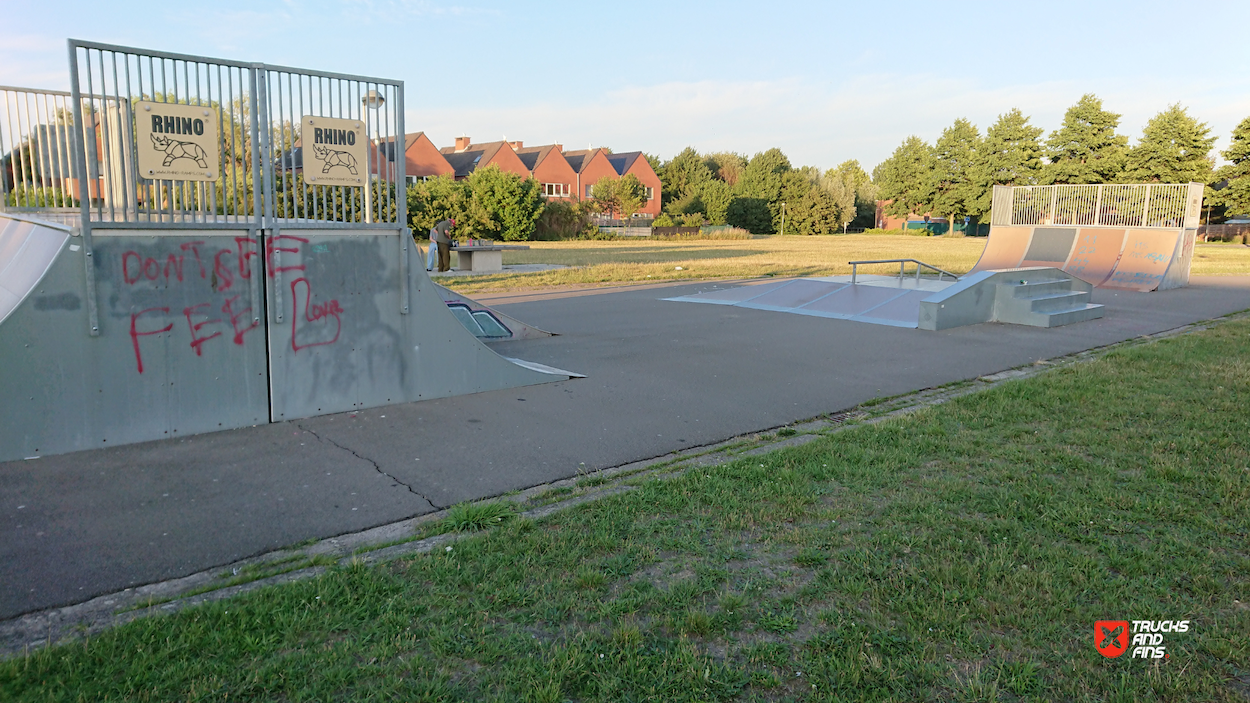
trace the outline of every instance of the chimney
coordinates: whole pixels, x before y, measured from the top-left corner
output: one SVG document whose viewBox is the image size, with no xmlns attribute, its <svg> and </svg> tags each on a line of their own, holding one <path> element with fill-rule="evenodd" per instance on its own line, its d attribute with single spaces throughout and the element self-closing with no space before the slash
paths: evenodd
<svg viewBox="0 0 1250 703">
<path fill-rule="evenodd" d="M 470 137 L 466 136 L 461 136 L 456 138 L 455 143 L 455 152 L 463 152 L 470 146 Z"/>
<path fill-rule="evenodd" d="M 513 150 L 519 150 L 523 148 L 523 142 L 519 140 L 517 141 L 513 141 L 509 143 Z"/>
<path fill-rule="evenodd" d="M 562 144 L 555 144 L 555 150 L 559 152 L 563 153 L 564 149 Z"/>
</svg>

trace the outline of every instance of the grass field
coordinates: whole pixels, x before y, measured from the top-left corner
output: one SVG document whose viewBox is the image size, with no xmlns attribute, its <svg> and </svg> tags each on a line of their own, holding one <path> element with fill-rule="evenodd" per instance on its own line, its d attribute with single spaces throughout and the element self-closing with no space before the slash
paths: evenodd
<svg viewBox="0 0 1250 703">
<path fill-rule="evenodd" d="M 638 488 L 535 521 L 494 513 L 497 526 L 441 550 L 375 567 L 336 568 L 319 577 L 121 626 L 87 642 L 52 648 L 0 663 L 0 700 L 181 700 L 628 701 L 1245 701 L 1250 688 L 1250 420 L 1250 320 L 1242 319 L 1206 331 L 1138 345 L 904 417 L 849 429 L 796 447 L 661 479 L 635 479 Z M 1093 647 L 1093 622 L 1099 620 L 1190 620 L 1188 633 L 1166 636 L 1166 660 L 1105 659 Z M 460 526 L 483 521 L 461 510 Z"/>
<path fill-rule="evenodd" d="M 984 248 L 987 239 L 874 235 L 848 235 L 819 237 L 774 236 L 743 240 L 702 240 L 668 241 L 637 240 L 532 242 L 528 251 L 505 251 L 504 264 L 559 264 L 574 268 L 522 274 L 507 274 L 439 279 L 444 284 L 466 293 L 571 285 L 730 277 L 787 276 L 817 276 L 847 274 L 852 270 L 847 261 L 902 258 L 914 258 L 961 275 L 975 265 Z M 1197 248 L 1192 272 L 1196 275 L 1209 274 L 1250 273 L 1250 247 L 1228 244 L 1200 244 Z M 860 269 L 870 273 L 898 272 L 897 265 Z"/>
</svg>

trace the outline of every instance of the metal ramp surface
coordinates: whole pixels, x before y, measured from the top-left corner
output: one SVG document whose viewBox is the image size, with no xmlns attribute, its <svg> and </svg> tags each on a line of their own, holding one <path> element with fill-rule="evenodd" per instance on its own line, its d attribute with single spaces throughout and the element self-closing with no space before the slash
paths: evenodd
<svg viewBox="0 0 1250 703">
<path fill-rule="evenodd" d="M 922 278 L 866 275 L 859 275 L 853 285 L 850 276 L 793 279 L 707 291 L 696 294 L 664 299 L 670 301 L 715 304 L 877 324 L 906 328 L 917 328 L 921 300 L 950 286 L 953 282 Z"/>
</svg>

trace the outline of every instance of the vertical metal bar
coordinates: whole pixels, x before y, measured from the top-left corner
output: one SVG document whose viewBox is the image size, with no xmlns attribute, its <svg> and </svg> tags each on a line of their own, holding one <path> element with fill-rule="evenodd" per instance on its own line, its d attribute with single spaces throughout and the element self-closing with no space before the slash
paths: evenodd
<svg viewBox="0 0 1250 703">
<path fill-rule="evenodd" d="M 95 276 L 89 197 L 81 197 L 80 202 L 80 211 L 81 215 L 80 232 L 83 240 L 84 264 L 84 284 L 87 307 L 89 332 L 89 336 L 99 336 L 100 332 Z M 70 80 L 75 122 L 84 128 L 74 130 L 79 143 L 78 156 L 80 160 L 79 185 L 81 195 L 89 195 L 87 188 L 87 175 L 83 145 L 85 124 L 82 113 L 82 103 L 79 85 L 79 68 L 76 44 L 71 40 L 67 42 L 70 62 Z M 90 73 L 89 50 L 85 52 L 88 60 L 87 69 Z"/>
<path fill-rule="evenodd" d="M 1103 185 L 1100 184 L 1095 186 L 1096 190 L 1096 195 L 1094 209 L 1094 218 L 1093 223 L 1096 227 L 1101 224 L 1101 220 Z"/>
<path fill-rule="evenodd" d="M 375 202 L 375 197 L 372 186 L 372 169 L 377 162 L 375 161 L 372 147 L 366 150 L 366 160 L 374 162 L 366 165 L 365 181 L 363 190 L 364 210 L 364 222 L 371 223 L 375 220 L 373 210 Z M 362 93 L 360 100 L 361 123 L 364 127 L 363 131 L 366 139 L 370 145 L 370 123 L 367 119 L 369 109 L 365 102 L 367 94 L 367 86 L 372 84 L 356 82 L 355 84 Z M 377 108 L 376 112 L 383 112 L 381 108 Z"/>
<path fill-rule="evenodd" d="M 281 253 L 279 244 L 280 234 L 280 224 L 274 223 L 268 231 L 264 245 L 262 255 L 265 259 L 265 267 L 268 277 L 272 282 L 273 318 L 275 323 L 282 323 L 284 319 L 283 312 L 283 306 L 281 264 Z"/>
<path fill-rule="evenodd" d="M 6 152 L 4 134 L 4 129 L 0 129 L 0 210 L 8 209 L 8 194 L 7 175 L 3 166 L 3 156 Z M 0 108 L 3 112 L 4 118 L 4 124 L 11 128 L 11 114 L 8 107 L 9 95 L 9 91 L 5 90 L 0 90 Z"/>
<path fill-rule="evenodd" d="M 98 109 L 93 89 L 93 83 L 90 48 L 83 50 L 88 87 L 88 104 L 91 109 L 91 124 L 82 126 L 83 131 L 90 128 L 91 132 L 89 142 L 88 174 L 91 184 L 96 185 L 99 202 L 96 208 L 96 216 L 103 219 L 104 199 L 104 176 L 101 170 L 102 158 L 100 152 L 103 125 L 101 116 L 103 100 Z M 73 80 L 76 86 L 78 81 L 77 67 L 76 62 Z M 89 210 L 84 210 L 84 220 L 89 214 Z"/>
<path fill-rule="evenodd" d="M 262 74 L 261 78 L 258 82 L 259 93 L 258 98 L 264 119 L 259 125 L 260 142 L 263 157 L 261 162 L 264 185 L 262 189 L 262 202 L 264 209 L 263 215 L 266 222 L 272 226 L 274 219 L 274 200 L 272 132 L 272 117 L 270 101 L 268 93 L 269 73 L 263 66 L 260 70 Z"/>
<path fill-rule="evenodd" d="M 301 161 L 301 174 L 295 178 L 299 185 L 299 193 L 302 205 L 301 212 L 303 217 L 307 219 L 314 219 L 309 213 L 309 198 L 310 192 L 306 174 L 308 169 Z M 298 110 L 293 109 L 293 113 L 298 112 L 300 123 L 301 159 L 306 148 L 302 146 L 303 124 L 302 118 L 305 112 L 304 95 L 304 85 L 303 76 L 296 77 L 295 83 L 298 88 Z M 313 193 L 314 199 L 313 204 L 315 210 L 315 193 Z"/>
<path fill-rule="evenodd" d="M 275 153 L 278 158 L 278 166 L 275 187 L 281 195 L 281 209 L 284 215 L 284 222 L 289 216 L 286 210 L 287 196 L 287 189 L 285 180 L 286 172 L 286 166 L 285 161 L 287 157 L 286 142 L 286 129 L 284 121 L 285 113 L 283 102 L 281 79 L 282 73 L 275 73 L 276 100 L 278 107 L 278 120 L 279 130 L 278 143 L 275 147 Z"/>
<path fill-rule="evenodd" d="M 257 65 L 253 65 L 249 72 L 249 94 L 248 107 L 250 131 L 250 146 L 252 165 L 252 188 L 253 216 L 257 229 L 264 230 L 262 198 L 260 178 L 258 174 L 260 170 L 260 159 L 259 130 L 257 110 L 258 79 L 261 68 Z"/>
<path fill-rule="evenodd" d="M 1143 227 L 1147 226 L 1152 187 L 1148 184 L 1145 188 L 1145 200 L 1143 206 L 1141 225 Z"/>
<path fill-rule="evenodd" d="M 404 85 L 402 81 L 395 86 L 396 135 L 396 159 L 395 182 L 396 194 L 396 220 L 401 228 L 409 228 L 407 212 L 406 147 Z"/>
</svg>

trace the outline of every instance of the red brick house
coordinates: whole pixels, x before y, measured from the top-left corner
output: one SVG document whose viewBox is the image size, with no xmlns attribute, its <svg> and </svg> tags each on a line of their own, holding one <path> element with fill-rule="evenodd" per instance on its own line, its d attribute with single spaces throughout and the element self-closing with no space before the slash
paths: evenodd
<svg viewBox="0 0 1250 703">
<path fill-rule="evenodd" d="M 543 195 L 550 199 L 565 199 L 574 200 L 578 198 L 578 175 L 563 154 L 562 145 L 556 144 L 524 148 L 522 142 L 511 142 L 518 156 L 529 170 L 530 175 L 541 183 Z"/>
<path fill-rule="evenodd" d="M 617 172 L 608 159 L 608 152 L 603 149 L 590 149 L 588 150 L 564 151 L 563 155 L 577 175 L 576 196 L 578 200 L 588 200 L 591 196 L 591 187 L 604 177 L 618 177 Z"/>
<path fill-rule="evenodd" d="M 453 169 L 455 179 L 462 180 L 479 168 L 495 165 L 505 172 L 515 173 L 523 178 L 530 177 L 530 171 L 518 156 L 509 142 L 501 141 L 478 144 L 472 144 L 468 136 L 457 137 L 454 147 L 444 147 L 440 152 Z"/>
<path fill-rule="evenodd" d="M 660 198 L 661 188 L 661 182 L 643 153 L 637 151 L 606 155 L 618 176 L 623 176 L 628 173 L 636 176 L 646 189 L 647 198 L 641 209 L 636 213 L 634 217 L 656 217 L 660 214 L 661 202 Z"/>
<path fill-rule="evenodd" d="M 454 170 L 430 139 L 422 132 L 405 134 L 405 176 L 408 184 L 434 177 L 453 174 Z M 377 154 L 385 158 L 386 167 L 390 169 L 387 180 L 393 180 L 395 175 L 394 165 L 395 159 L 394 139 L 378 143 Z M 372 173 L 378 174 L 379 158 L 370 154 L 373 165 Z"/>
</svg>

